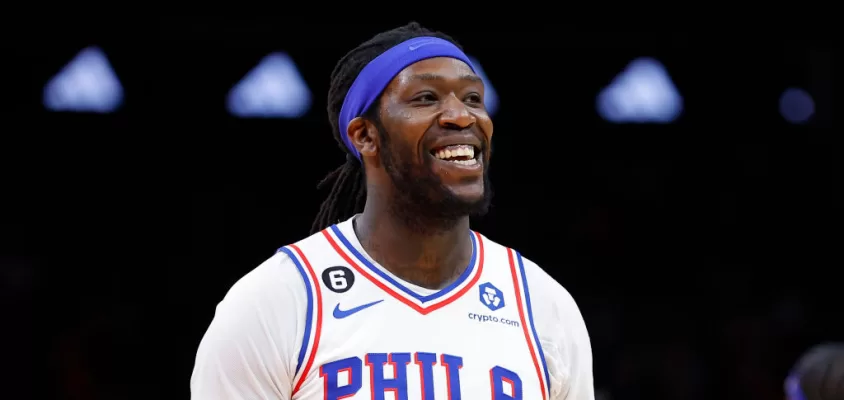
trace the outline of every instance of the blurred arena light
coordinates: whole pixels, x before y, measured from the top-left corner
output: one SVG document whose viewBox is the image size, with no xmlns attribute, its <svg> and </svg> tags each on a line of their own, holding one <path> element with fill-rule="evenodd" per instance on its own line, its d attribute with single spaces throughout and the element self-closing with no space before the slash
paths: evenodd
<svg viewBox="0 0 844 400">
<path fill-rule="evenodd" d="M 499 107 L 499 100 L 498 95 L 494 87 L 489 80 L 480 63 L 475 57 L 469 56 L 470 60 L 475 68 L 477 74 L 482 78 L 484 85 L 484 103 L 488 113 L 491 116 L 497 112 Z"/>
<path fill-rule="evenodd" d="M 809 121 L 814 114 L 815 110 L 814 100 L 810 94 L 804 90 L 799 88 L 788 88 L 781 94 L 779 105 L 780 112 L 785 120 L 793 124 L 801 124 Z"/>
<path fill-rule="evenodd" d="M 237 83 L 229 91 L 226 104 L 228 112 L 235 116 L 243 118 L 298 118 L 303 116 L 309 111 L 312 101 L 312 96 L 309 88 L 291 57 L 282 51 L 269 54 L 265 57 Z"/>
<path fill-rule="evenodd" d="M 124 93 L 122 85 L 103 51 L 97 47 L 88 47 L 81 51 L 54 76 L 46 84 L 43 91 L 43 106 L 51 111 L 105 113 L 110 113 L 115 111 L 122 105 Z"/>
<path fill-rule="evenodd" d="M 607 121 L 615 123 L 669 123 L 675 121 L 681 114 L 683 110 L 683 99 L 663 65 L 655 59 L 643 57 L 633 60 L 621 73 L 616 76 L 608 86 L 601 90 L 596 99 L 596 106 L 598 114 Z"/>
</svg>

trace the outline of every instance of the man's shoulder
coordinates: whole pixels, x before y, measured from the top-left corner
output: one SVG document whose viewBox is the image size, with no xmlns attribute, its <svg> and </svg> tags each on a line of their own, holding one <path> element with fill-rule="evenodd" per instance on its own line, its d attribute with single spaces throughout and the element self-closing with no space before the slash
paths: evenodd
<svg viewBox="0 0 844 400">
<path fill-rule="evenodd" d="M 315 233 L 302 237 L 295 241 L 280 247 L 277 251 L 290 256 L 291 260 L 294 264 L 298 261 L 305 261 L 302 259 L 309 259 L 326 251 L 333 252 L 331 235 L 327 233 L 330 230 L 338 230 L 339 226 L 335 225 Z"/>
<path fill-rule="evenodd" d="M 510 262 L 509 258 L 512 257 L 512 261 L 519 272 L 524 274 L 533 302 L 557 303 L 556 304 L 564 303 L 568 306 L 574 305 L 574 300 L 569 292 L 561 282 L 553 277 L 547 272 L 551 268 L 563 268 L 563 266 L 555 265 L 545 265 L 541 266 L 530 258 L 522 253 L 516 248 L 507 246 L 482 235 L 486 246 L 493 252 L 497 252 L 508 258 L 508 263 Z"/>
<path fill-rule="evenodd" d="M 319 268 L 319 255 L 330 250 L 321 231 L 277 247 L 273 254 L 243 275 L 234 283 L 223 299 L 223 303 L 251 303 L 262 302 L 288 307 L 302 305 L 307 301 L 308 289 L 313 279 L 311 275 L 312 271 Z"/>
<path fill-rule="evenodd" d="M 258 302 L 266 301 L 273 297 L 296 295 L 299 291 L 303 291 L 302 282 L 293 259 L 286 252 L 278 251 L 241 276 L 230 288 L 223 299 L 223 303 Z"/>
<path fill-rule="evenodd" d="M 550 268 L 564 268 L 564 266 L 552 265 L 546 265 L 541 267 L 535 262 L 523 256 L 522 257 L 526 276 L 531 289 L 531 295 L 537 301 L 556 306 L 557 309 L 575 310 L 579 309 L 574 298 L 566 287 L 561 278 L 555 278 L 548 272 Z"/>
<path fill-rule="evenodd" d="M 232 287 L 227 296 L 256 297 L 255 296 L 292 294 L 296 297 L 306 298 L 306 283 L 312 279 L 310 275 L 311 271 L 318 271 L 321 267 L 320 256 L 332 251 L 329 243 L 324 236 L 323 232 L 317 232 L 288 243 L 277 248 L 274 254 L 267 258 L 257 266 L 245 273 Z"/>
</svg>

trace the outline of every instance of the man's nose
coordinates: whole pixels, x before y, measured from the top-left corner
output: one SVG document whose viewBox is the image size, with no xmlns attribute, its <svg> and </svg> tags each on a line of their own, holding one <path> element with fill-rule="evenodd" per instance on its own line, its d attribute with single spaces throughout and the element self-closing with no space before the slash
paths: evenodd
<svg viewBox="0 0 844 400">
<path fill-rule="evenodd" d="M 469 110 L 465 104 L 452 94 L 448 96 L 444 103 L 443 110 L 439 118 L 440 125 L 445 128 L 456 129 L 465 129 L 471 126 L 476 122 L 476 118 Z"/>
</svg>

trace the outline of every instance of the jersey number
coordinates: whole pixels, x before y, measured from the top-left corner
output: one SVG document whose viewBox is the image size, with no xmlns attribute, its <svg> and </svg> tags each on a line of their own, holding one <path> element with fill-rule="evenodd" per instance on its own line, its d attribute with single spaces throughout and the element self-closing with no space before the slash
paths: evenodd
<svg viewBox="0 0 844 400">
<path fill-rule="evenodd" d="M 439 363 L 446 371 L 446 382 L 436 382 L 437 385 L 446 385 L 447 400 L 461 400 L 460 372 L 463 365 L 462 357 L 445 354 L 437 355 L 433 353 L 415 352 L 417 353 L 368 353 L 363 361 L 358 357 L 351 357 L 327 363 L 320 367 L 320 376 L 323 381 L 324 400 L 337 400 L 353 396 L 361 390 L 364 364 L 368 367 L 372 400 L 384 400 L 386 391 L 393 392 L 395 400 L 408 400 L 408 366 L 411 362 L 417 366 L 420 376 L 420 387 L 415 389 L 422 400 L 435 400 L 435 383 L 433 377 L 433 368 Z M 489 371 L 492 400 L 522 400 L 522 381 L 516 373 L 496 365 Z M 394 370 L 393 378 L 385 378 L 385 366 Z M 346 375 L 341 386 L 340 379 L 341 373 Z M 479 399 L 472 393 L 470 399 Z"/>
<path fill-rule="evenodd" d="M 351 289 L 352 285 L 354 284 L 355 276 L 353 272 L 348 268 L 343 266 L 333 266 L 335 267 L 330 267 L 324 270 L 322 274 L 322 280 L 328 289 L 336 293 L 344 293 Z"/>
</svg>

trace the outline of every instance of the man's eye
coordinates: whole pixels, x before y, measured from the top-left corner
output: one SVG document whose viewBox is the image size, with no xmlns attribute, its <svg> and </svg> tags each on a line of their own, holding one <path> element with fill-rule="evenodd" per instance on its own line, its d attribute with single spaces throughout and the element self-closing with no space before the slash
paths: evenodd
<svg viewBox="0 0 844 400">
<path fill-rule="evenodd" d="M 418 96 L 414 98 L 414 101 L 421 102 L 433 102 L 437 100 L 437 99 L 433 94 L 429 93 L 425 93 Z"/>
</svg>

